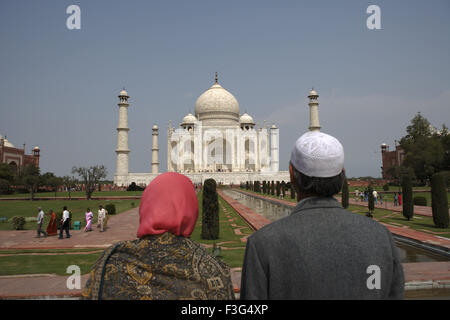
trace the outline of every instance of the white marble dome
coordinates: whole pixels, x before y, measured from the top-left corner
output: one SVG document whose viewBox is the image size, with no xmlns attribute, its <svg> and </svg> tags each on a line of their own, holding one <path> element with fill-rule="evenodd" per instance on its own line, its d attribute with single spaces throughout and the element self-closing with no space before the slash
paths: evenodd
<svg viewBox="0 0 450 320">
<path fill-rule="evenodd" d="M 190 113 L 184 117 L 182 121 L 182 124 L 194 124 L 197 120 L 197 118 L 193 115 Z"/>
<path fill-rule="evenodd" d="M 120 96 L 128 96 L 128 95 L 127 91 L 123 90 L 122 90 L 119 95 Z"/>
<path fill-rule="evenodd" d="M 252 117 L 246 113 L 244 113 L 240 118 L 239 120 L 241 124 L 254 124 L 254 121 Z"/>
<path fill-rule="evenodd" d="M 199 120 L 218 119 L 228 119 L 236 121 L 239 121 L 239 104 L 235 97 L 218 83 L 217 82 L 203 93 L 197 100 L 195 104 L 195 113 Z"/>
<path fill-rule="evenodd" d="M 7 147 L 15 148 L 15 147 L 11 142 L 6 139 L 8 138 L 1 136 L 3 135 L 0 135 L 0 139 L 4 139 L 4 146 Z"/>
</svg>

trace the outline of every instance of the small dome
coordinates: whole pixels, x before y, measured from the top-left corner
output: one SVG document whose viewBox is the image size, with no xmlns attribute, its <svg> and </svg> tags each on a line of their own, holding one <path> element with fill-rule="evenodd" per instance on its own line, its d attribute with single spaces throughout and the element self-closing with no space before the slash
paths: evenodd
<svg viewBox="0 0 450 320">
<path fill-rule="evenodd" d="M 37 146 L 36 146 L 32 149 L 35 150 L 39 150 L 41 149 Z"/>
<path fill-rule="evenodd" d="M 157 128 L 159 127 L 155 124 L 156 125 L 153 125 L 152 129 L 155 130 L 159 129 Z"/>
<path fill-rule="evenodd" d="M 4 146 L 7 147 L 15 148 L 15 146 L 10 142 L 5 138 L 7 137 L 2 137 L 4 136 L 0 135 L 0 139 L 4 139 Z"/>
<path fill-rule="evenodd" d="M 310 92 L 308 97 L 313 96 L 318 96 L 318 94 L 313 88 Z"/>
<path fill-rule="evenodd" d="M 244 113 L 239 119 L 240 123 L 243 124 L 253 124 L 254 126 L 254 121 L 252 117 L 246 113 Z"/>
<path fill-rule="evenodd" d="M 193 115 L 190 113 L 184 117 L 182 121 L 182 125 L 185 124 L 194 124 L 197 120 L 197 118 Z"/>
<path fill-rule="evenodd" d="M 127 91 L 123 90 L 122 90 L 119 95 L 120 96 L 128 96 L 128 95 Z"/>
</svg>

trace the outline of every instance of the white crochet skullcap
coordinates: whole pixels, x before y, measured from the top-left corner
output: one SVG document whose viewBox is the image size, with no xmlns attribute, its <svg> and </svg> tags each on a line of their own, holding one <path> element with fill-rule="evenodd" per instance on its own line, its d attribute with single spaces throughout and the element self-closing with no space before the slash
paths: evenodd
<svg viewBox="0 0 450 320">
<path fill-rule="evenodd" d="M 340 174 L 344 167 L 344 150 L 342 144 L 334 137 L 318 131 L 309 131 L 302 135 L 295 143 L 291 156 L 291 163 L 298 171 L 309 177 L 324 177 L 322 178 L 332 177 Z"/>
</svg>

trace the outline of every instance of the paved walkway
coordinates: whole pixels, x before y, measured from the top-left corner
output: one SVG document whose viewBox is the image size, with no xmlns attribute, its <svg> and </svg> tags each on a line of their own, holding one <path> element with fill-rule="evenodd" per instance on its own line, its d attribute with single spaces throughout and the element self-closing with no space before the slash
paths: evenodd
<svg viewBox="0 0 450 320">
<path fill-rule="evenodd" d="M 89 232 L 85 232 L 82 230 L 70 230 L 71 238 L 58 239 L 58 236 L 54 236 L 35 238 L 36 234 L 36 230 L 10 231 L 0 231 L 0 249 L 38 249 L 42 248 L 49 249 L 76 248 L 104 248 L 108 247 L 114 243 L 120 241 L 137 239 L 136 235 L 139 223 L 139 216 L 138 212 L 139 208 L 132 209 L 117 215 L 109 216 L 108 224 L 106 231 L 102 233 L 93 224 L 93 231 Z"/>
</svg>

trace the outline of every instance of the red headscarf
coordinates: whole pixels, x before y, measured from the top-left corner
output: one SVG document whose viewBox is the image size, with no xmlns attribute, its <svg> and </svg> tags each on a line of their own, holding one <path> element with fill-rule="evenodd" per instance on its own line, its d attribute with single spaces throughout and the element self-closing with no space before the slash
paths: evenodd
<svg viewBox="0 0 450 320">
<path fill-rule="evenodd" d="M 144 191 L 141 199 L 139 211 L 140 219 L 140 223 L 137 234 L 138 238 L 148 235 L 156 235 L 169 232 L 178 236 L 189 237 L 193 230 L 198 217 L 198 202 L 193 184 L 190 179 L 181 174 L 173 172 L 168 172 L 159 175 L 148 185 Z"/>
</svg>

